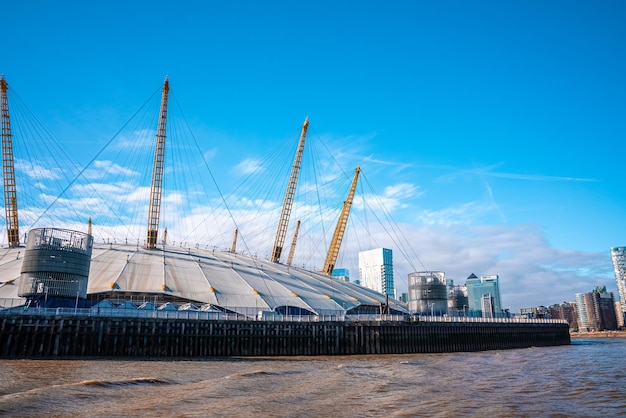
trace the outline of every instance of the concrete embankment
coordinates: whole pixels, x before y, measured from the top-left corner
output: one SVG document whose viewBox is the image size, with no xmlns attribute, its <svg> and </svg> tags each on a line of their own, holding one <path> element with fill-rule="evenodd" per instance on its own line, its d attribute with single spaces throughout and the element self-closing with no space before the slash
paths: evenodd
<svg viewBox="0 0 626 418">
<path fill-rule="evenodd" d="M 194 358 L 236 356 L 297 356 L 375 354 L 428 353 L 505 349 L 570 344 L 570 336 L 567 324 L 561 323 L 422 322 L 382 321 L 354 322 L 305 322 L 198 320 L 183 319 L 40 316 L 15 315 L 0 317 L 0 358 L 142 357 Z"/>
<path fill-rule="evenodd" d="M 626 338 L 626 331 L 607 331 L 585 332 L 571 332 L 570 334 L 571 338 L 579 339 L 600 338 Z"/>
</svg>

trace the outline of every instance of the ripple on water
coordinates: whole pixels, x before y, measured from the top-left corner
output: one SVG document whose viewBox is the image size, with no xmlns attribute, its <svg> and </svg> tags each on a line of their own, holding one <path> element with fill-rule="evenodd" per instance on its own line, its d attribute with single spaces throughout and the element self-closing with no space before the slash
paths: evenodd
<svg viewBox="0 0 626 418">
<path fill-rule="evenodd" d="M 0 361 L 0 379 L 4 395 L 0 396 L 0 416 L 61 416 L 69 410 L 75 411 L 75 415 L 97 416 L 144 415 L 167 416 L 179 415 L 192 416 L 293 416 L 302 417 L 331 415 L 354 416 L 574 416 L 616 416 L 626 410 L 626 400 L 623 390 L 626 385 L 626 374 L 621 367 L 621 360 L 626 357 L 626 342 L 618 338 L 610 341 L 576 341 L 570 346 L 473 353 L 425 354 L 394 356 L 369 356 L 283 360 L 231 360 L 183 362 L 56 361 Z"/>
</svg>

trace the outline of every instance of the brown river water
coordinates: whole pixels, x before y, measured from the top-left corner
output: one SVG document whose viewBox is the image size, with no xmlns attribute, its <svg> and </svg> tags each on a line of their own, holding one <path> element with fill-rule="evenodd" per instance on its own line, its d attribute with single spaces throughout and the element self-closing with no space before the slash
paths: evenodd
<svg viewBox="0 0 626 418">
<path fill-rule="evenodd" d="M 620 338 L 574 339 L 570 346 L 465 353 L 324 357 L 292 357 L 240 359 L 207 359 L 190 361 L 84 360 L 0 360 L 0 416 L 17 417 L 120 417 L 125 416 L 188 417 L 211 416 L 222 417 L 460 417 L 571 417 L 626 416 L 626 339 Z"/>
</svg>

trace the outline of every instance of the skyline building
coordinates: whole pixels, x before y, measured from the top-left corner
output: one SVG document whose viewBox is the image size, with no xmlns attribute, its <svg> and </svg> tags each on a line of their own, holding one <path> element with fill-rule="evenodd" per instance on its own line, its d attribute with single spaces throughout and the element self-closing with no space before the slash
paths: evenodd
<svg viewBox="0 0 626 418">
<path fill-rule="evenodd" d="M 495 313 L 494 306 L 494 299 L 492 295 L 490 294 L 483 294 L 481 298 L 481 306 L 482 316 L 486 318 L 493 318 Z"/>
<path fill-rule="evenodd" d="M 502 317 L 502 309 L 499 285 L 499 275 L 489 275 L 478 277 L 473 273 L 467 278 L 466 282 L 469 310 L 471 316 L 492 317 Z"/>
<path fill-rule="evenodd" d="M 334 268 L 332 272 L 331 276 L 337 279 L 344 280 L 342 281 L 349 282 L 350 280 L 349 273 L 349 269 L 345 268 Z"/>
<path fill-rule="evenodd" d="M 578 318 L 578 327 L 579 331 L 589 331 L 593 329 L 593 326 L 590 321 L 589 309 L 586 298 L 584 293 L 578 293 L 575 295 L 576 301 L 577 310 Z"/>
<path fill-rule="evenodd" d="M 521 317 L 525 318 L 534 319 L 541 319 L 550 317 L 549 308 L 542 306 L 534 306 L 532 307 L 524 307 L 520 308 L 520 313 Z"/>
<path fill-rule="evenodd" d="M 626 316 L 626 247 L 613 247 L 611 250 L 611 255 L 614 268 L 619 300 L 621 304 L 621 320 L 623 323 Z"/>
<path fill-rule="evenodd" d="M 395 298 L 395 290 L 393 274 L 393 258 L 391 249 L 380 248 L 359 252 L 358 256 L 359 262 L 359 277 L 360 285 L 387 295 L 391 297 Z"/>
<path fill-rule="evenodd" d="M 575 322 L 577 322 L 577 310 L 575 302 L 564 302 L 561 304 L 555 304 L 548 307 L 548 314 L 551 319 L 562 319 L 567 321 L 570 326 Z"/>
<path fill-rule="evenodd" d="M 592 331 L 613 330 L 617 329 L 617 320 L 615 312 L 615 303 L 613 293 L 606 291 L 606 287 L 598 287 L 591 292 L 576 294 L 577 305 L 579 320 L 579 330 L 584 331 Z"/>
<path fill-rule="evenodd" d="M 624 317 L 622 314 L 622 304 L 618 301 L 614 301 L 615 307 L 615 311 L 617 319 L 617 324 L 618 328 L 624 327 L 625 324 Z"/>
</svg>

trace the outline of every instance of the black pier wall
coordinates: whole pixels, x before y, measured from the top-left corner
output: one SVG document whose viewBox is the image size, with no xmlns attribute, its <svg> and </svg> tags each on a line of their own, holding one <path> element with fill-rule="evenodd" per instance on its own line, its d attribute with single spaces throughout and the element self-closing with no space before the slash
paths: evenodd
<svg viewBox="0 0 626 418">
<path fill-rule="evenodd" d="M 371 354 L 428 353 L 505 349 L 570 344 L 568 324 L 559 323 L 420 322 L 299 322 L 200 320 L 178 319 L 16 315 L 0 317 L 0 358 L 64 358 L 87 357 L 159 357 L 192 358 L 236 356 L 296 356 Z"/>
</svg>

